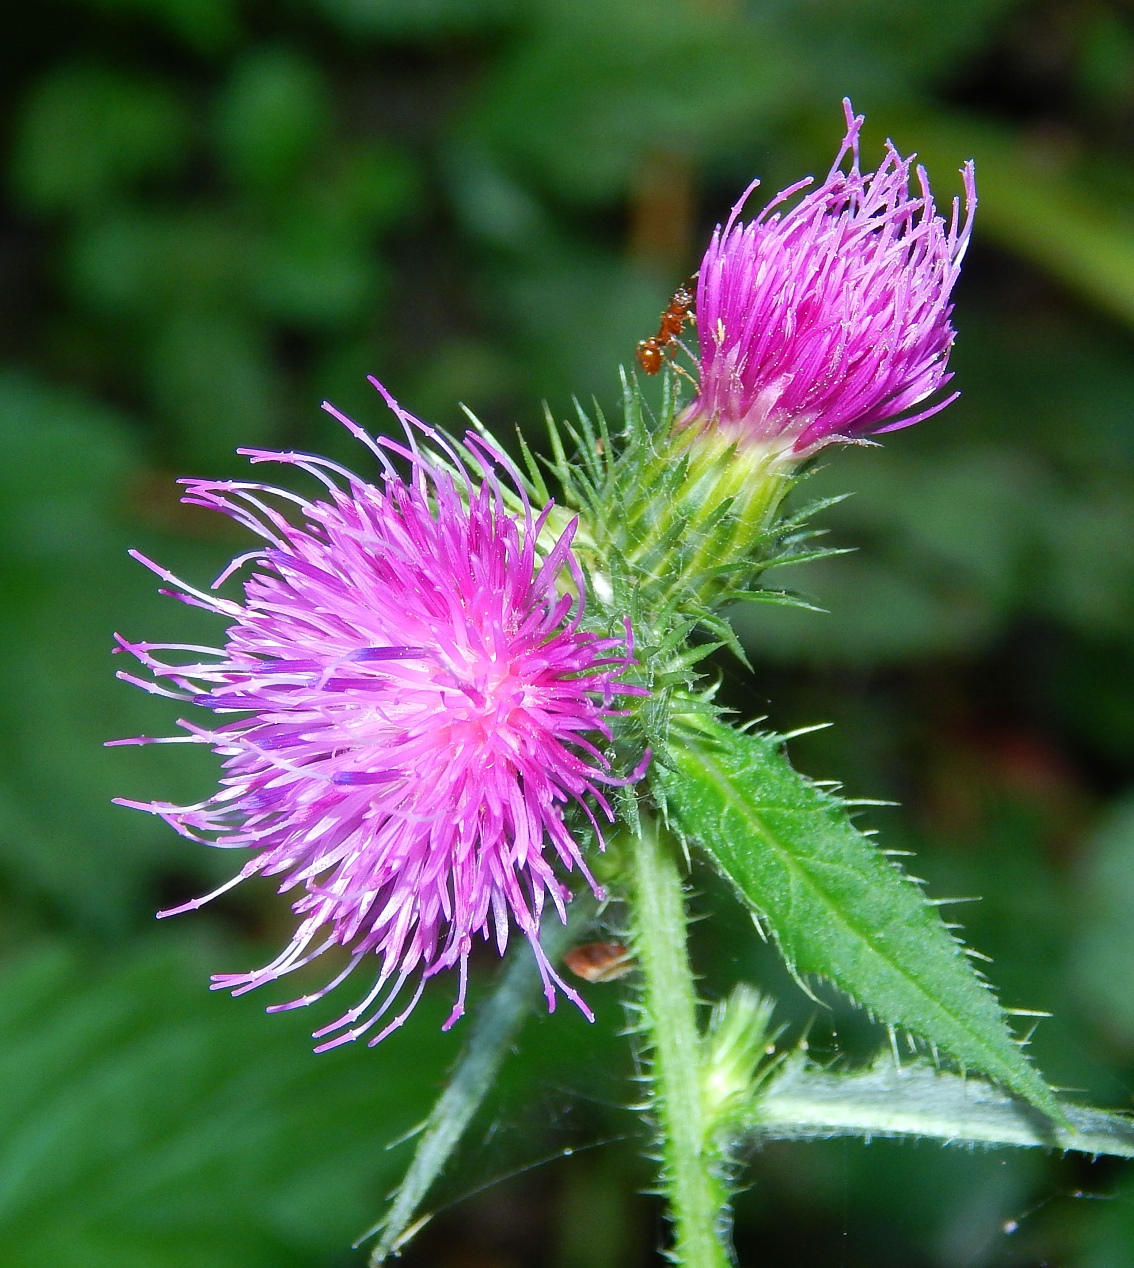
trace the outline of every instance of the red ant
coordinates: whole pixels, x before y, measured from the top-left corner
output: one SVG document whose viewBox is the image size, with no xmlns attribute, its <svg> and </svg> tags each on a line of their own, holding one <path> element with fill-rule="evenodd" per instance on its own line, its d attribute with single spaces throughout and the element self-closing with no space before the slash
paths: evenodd
<svg viewBox="0 0 1134 1268">
<path fill-rule="evenodd" d="M 692 312 L 695 296 L 689 281 L 678 287 L 662 315 L 657 336 L 638 342 L 636 356 L 641 369 L 648 375 L 654 375 L 659 372 L 667 355 L 672 356 L 686 322 L 694 319 Z"/>
</svg>

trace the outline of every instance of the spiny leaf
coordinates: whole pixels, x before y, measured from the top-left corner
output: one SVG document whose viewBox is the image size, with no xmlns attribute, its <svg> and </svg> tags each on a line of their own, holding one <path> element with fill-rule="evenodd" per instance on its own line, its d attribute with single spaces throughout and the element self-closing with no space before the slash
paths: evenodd
<svg viewBox="0 0 1134 1268">
<path fill-rule="evenodd" d="M 547 487 L 542 471 L 521 430 L 517 427 L 516 435 L 530 488 L 534 491 L 536 504 L 543 506 L 551 499 L 551 494 Z"/>
<path fill-rule="evenodd" d="M 797 528 L 801 528 L 821 512 L 849 499 L 853 495 L 846 493 L 813 499 L 787 515 L 776 526 L 781 532 L 788 533 Z M 799 479 L 805 479 L 809 473 L 805 472 L 799 475 Z M 821 533 L 827 530 L 814 530 Z"/>
<path fill-rule="evenodd" d="M 702 846 L 770 931 L 796 977 L 817 975 L 828 979 L 884 1022 L 904 1027 L 963 1063 L 992 1077 L 1055 1120 L 1066 1122 L 1053 1094 L 1029 1063 L 1009 1030 L 1004 1013 L 924 896 L 851 822 L 842 801 L 793 770 L 775 736 L 739 732 L 713 718 L 689 718 L 683 745 L 675 737 L 668 754 L 672 767 L 657 765 L 651 776 L 662 790 L 675 827 Z"/>
<path fill-rule="evenodd" d="M 984 1080 L 939 1070 L 923 1062 L 904 1067 L 897 1066 L 891 1058 L 882 1058 L 869 1070 L 849 1072 L 823 1071 L 800 1055 L 791 1058 L 758 1089 L 744 1116 L 744 1129 L 760 1139 L 820 1139 L 841 1136 L 934 1138 L 954 1144 L 1056 1148 L 1098 1155 L 1134 1157 L 1134 1122 L 1129 1115 L 1068 1105 L 1063 1107 L 1068 1126 L 1060 1126 L 1036 1113 L 1032 1106 Z"/>
<path fill-rule="evenodd" d="M 790 591 L 763 589 L 748 591 L 741 591 L 730 594 L 729 599 L 739 602 L 768 604 L 793 607 L 816 612 L 824 612 L 825 610 L 811 603 L 801 596 Z"/>
<path fill-rule="evenodd" d="M 765 571 L 780 567 L 796 565 L 836 556 L 855 553 L 854 548 L 826 547 L 805 551 L 794 552 L 787 550 L 772 556 L 765 565 Z"/>
</svg>

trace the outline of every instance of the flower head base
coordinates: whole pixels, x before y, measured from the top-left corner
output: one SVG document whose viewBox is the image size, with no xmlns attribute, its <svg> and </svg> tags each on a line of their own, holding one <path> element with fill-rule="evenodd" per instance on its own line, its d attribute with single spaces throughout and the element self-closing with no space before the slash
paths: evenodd
<svg viewBox="0 0 1134 1268">
<path fill-rule="evenodd" d="M 184 599 L 230 618 L 226 644 L 218 649 L 118 641 L 148 669 L 152 682 L 120 675 L 146 688 L 237 718 L 205 729 L 184 721 L 182 742 L 206 743 L 225 760 L 220 792 L 196 806 L 125 802 L 160 816 L 189 838 L 253 854 L 221 892 L 255 874 L 279 876 L 300 921 L 292 941 L 273 962 L 251 973 L 215 976 L 213 985 L 241 993 L 294 971 L 335 946 L 347 950 L 347 967 L 325 988 L 279 1008 L 307 1005 L 376 955 L 377 979 L 359 1004 L 316 1035 L 327 1049 L 372 1030 L 390 1011 L 407 981 L 415 981 L 409 1002 L 370 1041 L 376 1043 L 408 1017 L 429 977 L 456 965 L 461 979 L 449 1026 L 462 1014 L 472 938 L 493 938 L 502 954 L 513 922 L 528 939 L 539 961 L 550 1008 L 557 987 L 587 1010 L 554 971 L 538 946 L 539 923 L 547 899 L 563 917 L 569 891 L 555 875 L 554 861 L 593 882 L 564 813 L 577 803 L 602 839 L 594 811 L 613 817 L 600 787 L 618 782 L 594 740 L 609 736 L 616 696 L 634 691 L 618 681 L 630 662 L 627 644 L 582 629 L 582 579 L 571 552 L 572 526 L 555 541 L 541 540 L 550 507 L 535 515 L 524 494 L 506 495 L 498 473 L 505 461 L 485 441 L 469 436 L 465 466 L 438 438 L 385 397 L 406 427 L 407 444 L 372 438 L 330 408 L 375 453 L 385 472 L 374 485 L 322 458 L 247 450 L 251 459 L 300 467 L 323 483 L 327 495 L 311 500 L 257 483 L 187 481 L 186 502 L 222 511 L 263 537 L 266 546 L 235 559 L 213 588 L 244 564 L 255 564 L 240 603 L 195 590 L 138 555 Z M 421 433 L 442 449 L 441 458 L 419 446 Z M 299 525 L 282 515 L 280 502 L 299 509 Z M 394 459 L 409 463 L 408 482 L 395 471 Z M 170 663 L 168 652 L 188 653 L 188 663 Z M 215 893 L 174 910 L 197 908 Z"/>
<path fill-rule="evenodd" d="M 859 132 L 864 121 L 844 100 L 848 133 L 825 183 L 785 208 L 810 179 L 783 190 L 751 223 L 738 222 L 750 186 L 722 229 L 718 225 L 700 268 L 696 306 L 700 348 L 699 390 L 682 423 L 718 432 L 724 441 L 797 461 L 827 444 L 912 425 L 945 407 L 956 394 L 910 414 L 948 382 L 947 359 L 954 337 L 949 299 L 970 235 L 976 199 L 972 163 L 962 168 L 966 216 L 955 199 L 948 227 L 935 208 L 924 169 L 901 157 L 889 142 L 882 166 L 864 176 L 859 169 Z"/>
</svg>

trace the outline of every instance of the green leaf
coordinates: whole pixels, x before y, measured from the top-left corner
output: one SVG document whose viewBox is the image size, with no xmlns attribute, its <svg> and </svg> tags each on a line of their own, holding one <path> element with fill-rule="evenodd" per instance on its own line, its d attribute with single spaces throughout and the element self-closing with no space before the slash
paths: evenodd
<svg viewBox="0 0 1134 1268">
<path fill-rule="evenodd" d="M 336 26 L 349 36 L 368 39 L 414 42 L 463 37 L 504 26 L 519 10 L 514 0 L 319 0 L 318 6 Z"/>
<path fill-rule="evenodd" d="M 156 26 L 163 27 L 189 48 L 207 56 L 223 53 L 239 35 L 240 27 L 235 10 L 235 0 L 84 0 L 86 6 L 107 15 L 129 14 L 147 18 Z M 110 30 L 118 29 L 108 24 Z"/>
<path fill-rule="evenodd" d="M 780 95 L 790 87 L 796 52 L 779 38 L 772 24 L 737 12 L 631 0 L 614 6 L 599 0 L 573 0 L 533 7 L 519 37 L 510 42 L 473 117 L 472 129 L 488 148 L 517 161 L 517 166 L 575 201 L 602 201 L 622 193 L 642 166 L 643 155 L 658 151 L 657 139 L 664 136 L 667 153 L 706 155 L 719 149 L 722 137 L 748 134 L 774 112 Z"/>
<path fill-rule="evenodd" d="M 392 1196 L 388 1210 L 379 1221 L 358 1239 L 356 1246 L 374 1235 L 380 1235 L 369 1261 L 373 1268 L 399 1253 L 430 1218 L 430 1213 L 417 1217 L 423 1201 L 453 1155 L 486 1096 L 499 1077 L 500 1069 L 524 1021 L 532 1014 L 542 988 L 541 974 L 534 955 L 526 945 L 517 946 L 492 995 L 481 1004 L 467 1044 L 426 1120 L 415 1130 L 421 1133 L 410 1165 Z M 587 931 L 595 919 L 596 905 L 587 895 L 573 902 L 566 927 L 549 920 L 540 941 L 550 960 L 556 960 L 572 941 Z"/>
<path fill-rule="evenodd" d="M 218 311 L 185 309 L 155 327 L 146 366 L 154 398 L 163 415 L 176 424 L 185 453 L 202 469 L 231 466 L 237 445 L 270 444 L 277 424 L 276 383 L 263 328 L 239 315 Z"/>
<path fill-rule="evenodd" d="M 381 1146 L 419 1118 L 443 1072 L 447 1044 L 436 1032 L 451 1002 L 443 990 L 431 994 L 392 1046 L 371 1050 L 360 1044 L 315 1057 L 310 1050 L 308 1009 L 266 1018 L 257 1003 L 218 998 L 206 989 L 207 973 L 238 949 L 175 944 L 167 934 L 160 944 L 140 946 L 100 967 L 89 954 L 43 945 L 10 959 L 0 977 L 0 1216 L 3 1262 L 11 1268 L 151 1268 L 306 1268 L 330 1262 L 364 1220 L 375 1196 L 395 1179 L 399 1159 Z"/>
<path fill-rule="evenodd" d="M 924 896 L 850 821 L 845 803 L 792 769 L 776 737 L 738 731 L 714 719 L 690 717 L 684 743 L 673 743 L 668 756 L 673 768 L 653 771 L 675 828 L 700 843 L 773 935 L 793 973 L 825 977 L 885 1023 L 901 1026 L 998 1081 L 1057 1121 L 1066 1121 L 1053 1095 L 1025 1058 L 1007 1026 L 1004 1013 Z"/>
<path fill-rule="evenodd" d="M 273 233 L 262 242 L 255 285 L 255 297 L 266 312 L 277 319 L 308 327 L 333 326 L 353 319 L 371 303 L 379 290 L 371 243 L 365 235 L 299 198 L 291 214 L 283 217 Z"/>
<path fill-rule="evenodd" d="M 822 1070 L 799 1054 L 759 1087 L 745 1118 L 744 1127 L 758 1138 L 801 1140 L 845 1136 L 934 1138 L 954 1144 L 1056 1148 L 1098 1155 L 1134 1157 L 1134 1121 L 1127 1115 L 1095 1109 L 1064 1106 L 1068 1127 L 1058 1127 L 1039 1117 L 1030 1106 L 985 1081 L 940 1070 L 922 1063 L 901 1068 L 885 1057 L 868 1070 L 840 1073 Z"/>
<path fill-rule="evenodd" d="M 154 580 L 124 553 L 135 543 L 185 575 L 213 577 L 233 550 L 222 543 L 174 541 L 137 522 L 137 513 L 155 503 L 128 418 L 85 397 L 10 371 L 0 371 L 0 632 L 0 864 L 5 890 L 103 938 L 119 935 L 134 921 L 152 922 L 154 876 L 188 868 L 203 892 L 221 881 L 226 862 L 201 849 L 196 859 L 162 824 L 110 804 L 114 795 L 148 797 L 158 790 L 178 801 L 195 801 L 216 780 L 212 755 L 181 744 L 103 749 L 108 738 L 167 733 L 178 713 L 113 677 L 123 658 L 110 656 L 113 630 L 202 643 L 218 632 L 215 623 L 157 595 Z M 157 497 L 176 507 L 174 485 L 164 476 Z"/>
</svg>

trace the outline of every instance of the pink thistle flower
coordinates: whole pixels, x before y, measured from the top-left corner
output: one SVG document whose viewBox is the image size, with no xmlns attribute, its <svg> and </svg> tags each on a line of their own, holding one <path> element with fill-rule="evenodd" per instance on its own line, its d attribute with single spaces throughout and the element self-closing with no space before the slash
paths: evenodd
<svg viewBox="0 0 1134 1268">
<path fill-rule="evenodd" d="M 936 211 L 924 169 L 898 154 L 890 142 L 879 170 L 864 176 L 859 169 L 859 132 L 864 121 L 844 99 L 847 133 L 824 184 L 784 209 L 789 200 L 812 182 L 808 178 L 779 193 L 751 223 L 738 221 L 753 184 L 714 233 L 699 270 L 696 307 L 700 357 L 698 393 L 681 422 L 717 430 L 731 443 L 760 446 L 799 459 L 828 444 L 909 426 L 943 409 L 957 393 L 910 414 L 951 379 L 946 363 L 954 338 L 949 300 L 970 236 L 976 197 L 972 162 L 962 168 L 965 214 L 962 225 L 959 200 L 954 200 L 949 226 Z M 911 191 L 911 171 L 916 171 L 916 189 Z"/>
<path fill-rule="evenodd" d="M 178 589 L 165 592 L 231 621 L 223 648 L 117 641 L 149 671 L 149 679 L 118 675 L 150 691 L 239 718 L 207 728 L 182 720 L 185 735 L 165 741 L 206 743 L 225 760 L 220 791 L 197 805 L 121 802 L 158 815 L 191 840 L 253 853 L 237 874 L 217 891 L 160 915 L 194 909 L 252 875 L 279 876 L 300 922 L 288 947 L 261 970 L 214 976 L 213 986 L 242 993 L 294 971 L 334 947 L 346 948 L 349 962 L 327 987 L 276 1009 L 308 1005 L 376 955 L 377 979 L 358 1005 L 315 1034 L 322 1050 L 356 1038 L 385 1018 L 408 980 L 417 979 L 409 1002 L 370 1042 L 377 1043 L 410 1015 L 428 978 L 457 965 L 458 996 L 446 1029 L 463 1013 L 470 949 L 477 934 L 504 951 L 512 923 L 527 937 L 538 960 L 550 1009 L 558 987 L 590 1016 L 583 1001 L 557 975 L 538 944 L 541 914 L 548 899 L 563 920 L 570 892 L 556 875 L 555 863 L 579 872 L 599 894 L 564 812 L 574 803 L 603 842 L 593 804 L 608 822 L 614 815 L 600 788 L 619 783 L 595 739 L 610 739 L 615 697 L 644 692 L 619 681 L 631 663 L 630 640 L 603 638 L 583 629 L 583 579 L 571 550 L 574 522 L 553 541 L 545 540 L 550 504 L 536 515 L 521 490 L 508 511 L 498 471 L 508 464 L 484 440 L 468 436 L 475 479 L 437 435 L 407 414 L 376 384 L 407 430 L 408 444 L 373 438 L 325 404 L 371 450 L 383 466 L 382 483 L 372 484 L 320 457 L 245 449 L 253 462 L 274 461 L 300 468 L 324 484 L 326 495 L 312 500 L 261 483 L 187 481 L 184 502 L 222 511 L 263 538 L 265 546 L 234 559 L 212 588 L 251 562 L 242 603 L 192 588 L 137 552 L 137 558 Z M 418 433 L 442 450 L 441 459 L 417 445 Z M 396 474 L 393 458 L 409 463 L 409 481 Z M 298 511 L 298 525 L 282 515 L 279 503 Z"/>
</svg>

